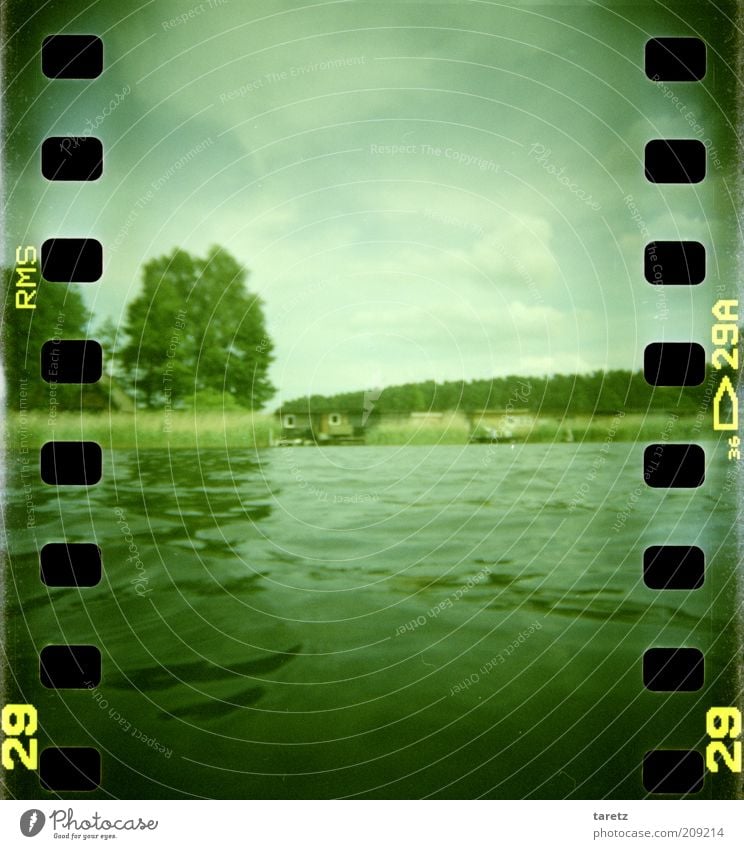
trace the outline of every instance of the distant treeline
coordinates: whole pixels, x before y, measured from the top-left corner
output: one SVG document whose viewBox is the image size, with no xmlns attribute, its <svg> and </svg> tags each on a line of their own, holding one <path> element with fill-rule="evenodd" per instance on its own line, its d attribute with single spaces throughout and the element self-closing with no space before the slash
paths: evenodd
<svg viewBox="0 0 744 849">
<path fill-rule="evenodd" d="M 628 370 L 596 371 L 591 373 L 534 377 L 509 376 L 478 380 L 437 382 L 432 380 L 325 396 L 317 395 L 290 400 L 281 406 L 286 412 L 368 411 L 372 414 L 459 410 L 465 412 L 483 410 L 528 410 L 534 413 L 568 415 L 673 410 L 680 413 L 698 411 L 709 407 L 712 387 L 716 386 L 721 374 L 709 367 L 703 384 L 692 387 L 653 387 L 647 383 L 642 373 Z"/>
</svg>

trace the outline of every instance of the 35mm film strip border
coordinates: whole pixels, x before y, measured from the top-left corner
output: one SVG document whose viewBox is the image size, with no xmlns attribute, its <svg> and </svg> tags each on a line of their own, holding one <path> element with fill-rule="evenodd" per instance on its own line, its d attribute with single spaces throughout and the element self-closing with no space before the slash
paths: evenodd
<svg viewBox="0 0 744 849">
<path fill-rule="evenodd" d="M 95 137 L 82 135 L 46 138 L 41 145 L 41 175 L 49 181 L 89 182 L 102 178 L 104 154 L 102 142 Z M 89 487 L 99 483 L 103 474 L 103 456 L 100 444 L 89 441 L 49 441 L 40 450 L 40 477 L 49 486 Z M 47 282 L 65 284 L 95 283 L 101 279 L 103 272 L 103 246 L 94 238 L 56 238 L 45 241 L 41 247 L 41 275 Z M 42 73 L 51 80 L 94 80 L 102 74 L 104 66 L 104 44 L 98 36 L 82 35 L 51 35 L 44 39 L 41 51 Z M 101 754 L 95 747 L 53 747 L 42 750 L 37 764 L 42 788 L 47 791 L 78 792 L 93 791 L 101 785 Z M 45 544 L 40 553 L 40 579 L 46 586 L 83 588 L 98 585 L 102 575 L 102 550 L 94 543 L 60 543 Z M 55 339 L 46 341 L 40 353 L 40 378 L 51 383 L 82 384 L 98 382 L 102 375 L 103 351 L 96 340 Z M 43 686 L 54 689 L 75 689 L 99 684 L 102 676 L 101 650 L 95 645 L 47 645 L 41 651 L 39 659 L 39 678 Z M 2 729 L 26 756 L 21 742 L 26 738 L 29 759 L 36 759 L 37 712 L 32 705 L 5 705 L 2 716 Z M 28 302 L 36 293 L 21 290 Z"/>
<path fill-rule="evenodd" d="M 642 659 L 642 682 L 648 690 L 663 693 L 701 690 L 705 680 L 705 657 L 697 647 L 649 647 Z M 41 147 L 41 174 L 49 181 L 93 181 L 102 177 L 104 155 L 102 141 L 89 135 L 45 138 Z M 646 752 L 641 769 L 643 785 L 649 794 L 693 795 L 703 789 L 707 761 L 698 750 L 658 750 Z M 45 241 L 41 249 L 41 274 L 51 283 L 76 284 L 97 282 L 103 275 L 103 246 L 92 238 L 56 238 Z M 705 555 L 698 545 L 650 546 L 643 554 L 643 578 L 647 587 L 664 592 L 699 589 L 705 580 Z M 93 486 L 103 478 L 103 458 L 100 445 L 90 441 L 50 442 L 42 446 L 40 456 L 41 481 L 51 486 Z M 706 178 L 706 148 L 697 139 L 659 139 L 648 142 L 644 152 L 645 177 L 651 183 L 697 184 Z M 48 747 L 41 752 L 38 764 L 42 788 L 52 791 L 75 792 L 95 790 L 101 783 L 101 756 L 93 747 Z M 97 544 L 59 542 L 45 545 L 40 553 L 40 580 L 49 587 L 94 587 L 102 577 L 102 554 Z M 706 458 L 700 445 L 663 443 L 645 447 L 643 477 L 648 486 L 661 489 L 699 487 L 704 483 Z M 645 47 L 645 75 L 654 82 L 696 83 L 706 74 L 706 45 L 698 38 L 653 38 Z M 95 35 L 52 35 L 42 45 L 42 72 L 51 79 L 94 79 L 104 71 L 103 41 Z M 700 385 L 705 377 L 705 350 L 697 342 L 652 342 L 644 351 L 644 376 L 650 385 L 682 387 Z M 83 689 L 102 682 L 101 652 L 95 645 L 48 645 L 40 652 L 39 679 L 46 688 Z M 660 241 L 646 245 L 643 264 L 645 280 L 652 285 L 697 285 L 705 279 L 705 248 L 700 242 Z M 41 349 L 41 378 L 49 382 L 91 384 L 101 378 L 103 353 L 99 342 L 87 340 L 48 340 Z M 719 742 L 718 755 L 731 757 L 722 739 L 741 735 L 741 721 L 732 707 L 709 710 L 707 733 Z M 3 732 L 16 739 L 36 733 L 37 717 L 32 706 L 6 705 L 2 715 Z M 741 742 L 734 742 L 734 757 L 741 757 Z M 711 770 L 716 760 L 707 759 Z"/>
<path fill-rule="evenodd" d="M 697 794 L 703 790 L 706 768 L 718 772 L 717 754 L 728 767 L 741 769 L 741 742 L 735 739 L 733 760 L 723 739 L 741 735 L 741 716 L 735 708 L 711 708 L 706 715 L 706 733 L 712 738 L 704 756 L 695 749 L 659 749 L 645 753 L 642 770 L 644 788 L 651 794 Z M 644 686 L 651 691 L 663 693 L 695 692 L 703 688 L 705 681 L 705 658 L 700 648 L 685 646 L 647 648 L 642 663 Z M 697 84 L 705 77 L 707 68 L 706 44 L 695 37 L 650 38 L 645 47 L 645 70 L 647 78 L 657 83 Z M 645 179 L 656 184 L 696 184 L 706 179 L 706 147 L 699 139 L 651 139 L 644 148 Z M 705 554 L 697 545 L 649 547 L 644 554 L 644 580 L 646 585 L 661 592 L 699 589 L 705 580 Z M 654 488 L 699 487 L 705 482 L 706 455 L 700 444 L 652 444 L 644 450 L 644 480 Z M 651 385 L 683 387 L 700 385 L 705 379 L 706 357 L 703 347 L 692 341 L 651 343 L 644 352 L 644 375 Z M 705 248 L 699 241 L 653 242 L 645 248 L 644 276 L 651 285 L 697 285 L 705 279 Z M 728 314 L 735 302 L 715 305 L 714 316 L 721 321 L 731 317 L 734 329 L 739 314 Z"/>
</svg>

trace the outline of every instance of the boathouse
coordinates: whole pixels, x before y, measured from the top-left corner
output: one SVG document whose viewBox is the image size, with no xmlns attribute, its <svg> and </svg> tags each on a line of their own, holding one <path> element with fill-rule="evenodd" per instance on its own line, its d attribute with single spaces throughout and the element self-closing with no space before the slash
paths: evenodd
<svg viewBox="0 0 744 849">
<path fill-rule="evenodd" d="M 345 409 L 317 412 L 306 409 L 301 411 L 280 408 L 276 413 L 280 426 L 279 444 L 363 444 L 366 426 L 362 412 Z"/>
</svg>

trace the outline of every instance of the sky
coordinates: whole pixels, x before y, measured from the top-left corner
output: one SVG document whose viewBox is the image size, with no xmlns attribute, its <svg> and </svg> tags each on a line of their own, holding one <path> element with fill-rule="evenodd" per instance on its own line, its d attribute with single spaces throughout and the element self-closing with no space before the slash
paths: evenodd
<svg viewBox="0 0 744 849">
<path fill-rule="evenodd" d="M 723 91 L 730 54 L 726 22 L 698 4 L 427 2 L 259 2 L 172 0 L 127 4 L 63 2 L 15 4 L 16 44 L 35 44 L 46 31 L 95 32 L 105 37 L 106 71 L 97 81 L 49 81 L 38 75 L 38 55 L 19 49 L 5 74 L 15 93 L 6 194 L 12 244 L 39 244 L 51 236 L 95 236 L 104 244 L 105 270 L 102 282 L 84 287 L 95 316 L 121 322 L 125 305 L 139 290 L 142 263 L 179 247 L 203 255 L 211 244 L 224 245 L 250 272 L 248 286 L 264 300 L 269 333 L 276 343 L 272 379 L 279 391 L 275 400 L 428 379 L 447 380 L 641 367 L 643 347 L 653 341 L 690 339 L 708 344 L 710 304 L 733 285 L 734 258 L 726 223 L 732 202 L 725 180 L 731 156 Z M 643 73 L 643 46 L 650 35 L 692 34 L 698 27 L 711 41 L 708 76 L 699 84 L 653 84 Z M 44 136 L 94 134 L 105 143 L 104 177 L 94 184 L 47 183 L 39 174 L 38 147 Z M 709 276 L 699 287 L 652 287 L 642 279 L 642 246 L 653 239 L 695 239 L 707 245 Z M 707 180 L 695 186 L 653 186 L 644 179 L 642 157 L 647 140 L 696 136 L 710 146 Z"/>
</svg>

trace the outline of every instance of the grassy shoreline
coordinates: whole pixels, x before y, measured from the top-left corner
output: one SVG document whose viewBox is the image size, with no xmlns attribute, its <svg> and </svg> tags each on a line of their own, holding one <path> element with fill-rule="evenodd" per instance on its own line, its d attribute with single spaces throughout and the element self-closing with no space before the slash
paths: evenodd
<svg viewBox="0 0 744 849">
<path fill-rule="evenodd" d="M 105 449 L 163 448 L 170 449 L 246 448 L 251 449 L 268 447 L 280 435 L 276 419 L 268 414 L 243 412 L 173 413 L 168 416 L 153 411 L 141 411 L 134 413 L 58 413 L 50 423 L 47 415 L 39 412 L 13 413 L 5 417 L 5 438 L 13 444 L 40 445 L 49 440 L 90 440 L 98 442 Z M 681 440 L 708 438 L 713 435 L 705 424 L 696 423 L 692 417 L 675 419 L 665 414 L 627 414 L 621 417 L 605 416 L 541 417 L 529 426 L 515 430 L 512 439 L 516 443 L 561 443 Z M 366 435 L 366 445 L 373 446 L 428 445 L 454 445 L 467 443 L 470 429 L 461 417 L 453 416 L 436 423 L 413 421 L 409 423 L 385 424 L 369 428 Z"/>
</svg>

